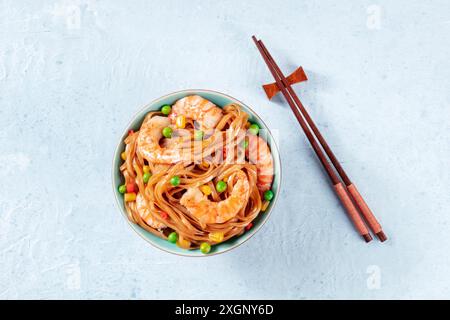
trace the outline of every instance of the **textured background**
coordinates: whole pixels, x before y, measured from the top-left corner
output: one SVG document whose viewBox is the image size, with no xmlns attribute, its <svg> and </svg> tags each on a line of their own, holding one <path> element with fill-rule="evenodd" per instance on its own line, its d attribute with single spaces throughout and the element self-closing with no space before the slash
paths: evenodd
<svg viewBox="0 0 450 320">
<path fill-rule="evenodd" d="M 450 96 L 450 2 L 446 1 L 285 1 L 279 4 L 272 1 L 111 1 L 0 1 L 0 210 L 0 298 L 399 298 L 450 297 L 450 178 L 449 174 Z M 146 103 L 166 93 L 187 88 L 206 88 L 225 92 L 253 106 L 271 128 L 279 130 L 284 176 L 281 196 L 270 220 L 252 240 L 227 254 L 202 259 L 173 256 L 151 247 L 131 230 L 116 209 L 111 188 L 111 161 L 119 136 L 133 114 Z M 287 74 L 301 63 L 311 79 L 295 88 L 356 184 L 383 224 L 390 239 L 387 243 L 363 243 L 353 230 L 294 117 L 281 98 L 268 102 L 259 85 L 272 79 L 250 38 L 253 33 L 262 38 Z"/>
</svg>

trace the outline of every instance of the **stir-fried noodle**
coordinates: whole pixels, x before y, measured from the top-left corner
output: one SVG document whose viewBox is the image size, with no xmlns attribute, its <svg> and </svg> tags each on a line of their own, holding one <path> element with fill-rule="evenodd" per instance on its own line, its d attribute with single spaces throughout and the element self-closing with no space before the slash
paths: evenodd
<svg viewBox="0 0 450 320">
<path fill-rule="evenodd" d="M 125 141 L 126 147 L 122 156 L 125 162 L 119 167 L 125 181 L 122 191 L 129 219 L 159 237 L 166 238 L 175 232 L 169 240 L 176 241 L 180 247 L 188 249 L 198 248 L 203 242 L 213 245 L 239 235 L 251 227 L 253 221 L 267 206 L 272 196 L 270 189 L 273 178 L 273 159 L 269 148 L 265 140 L 258 136 L 258 130 L 248 122 L 248 115 L 236 104 L 230 104 L 221 108 L 198 96 L 189 96 L 177 101 L 164 115 L 161 111 L 148 113 L 139 131 L 130 132 Z"/>
</svg>

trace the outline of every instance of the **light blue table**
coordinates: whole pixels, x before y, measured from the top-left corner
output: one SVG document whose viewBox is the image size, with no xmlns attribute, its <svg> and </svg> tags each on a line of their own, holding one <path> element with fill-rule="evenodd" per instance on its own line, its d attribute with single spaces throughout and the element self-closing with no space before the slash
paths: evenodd
<svg viewBox="0 0 450 320">
<path fill-rule="evenodd" d="M 0 298 L 414 298 L 444 298 L 450 295 L 450 168 L 450 67 L 450 2 L 442 1 L 285 1 L 283 6 L 272 1 L 139 1 L 10 1 L 0 3 L 0 182 Z M 158 251 L 136 236 L 116 210 L 111 189 L 111 159 L 121 131 L 139 107 L 166 93 L 187 88 L 206 88 L 225 92 L 253 106 L 273 130 L 279 130 L 284 176 L 281 198 L 269 222 L 253 239 L 230 253 L 204 259 L 183 258 Z M 387 243 L 363 243 L 354 231 L 317 160 L 288 107 L 280 97 L 269 103 L 259 85 L 272 79 L 250 38 L 253 33 L 262 38 L 287 74 L 301 63 L 310 79 L 295 88 L 346 169 L 378 217 L 390 239 Z"/>
</svg>

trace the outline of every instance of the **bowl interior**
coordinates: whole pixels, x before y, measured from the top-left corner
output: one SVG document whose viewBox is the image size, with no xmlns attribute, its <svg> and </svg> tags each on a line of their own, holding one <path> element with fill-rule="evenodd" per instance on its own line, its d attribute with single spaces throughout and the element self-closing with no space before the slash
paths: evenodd
<svg viewBox="0 0 450 320">
<path fill-rule="evenodd" d="M 256 233 L 268 218 L 273 207 L 279 195 L 279 191 L 281 178 L 281 173 L 279 153 L 273 137 L 264 122 L 247 106 L 241 102 L 231 97 L 221 93 L 207 90 L 186 90 L 173 93 L 160 98 L 147 105 L 136 114 L 123 133 L 114 155 L 112 171 L 113 192 L 122 215 L 133 229 L 143 238 L 153 245 L 165 251 L 176 254 L 188 256 L 208 256 L 227 251 L 239 245 L 244 242 Z M 165 104 L 171 105 L 180 98 L 193 94 L 197 94 L 212 102 L 218 106 L 222 107 L 230 103 L 236 103 L 240 105 L 244 111 L 248 113 L 250 121 L 256 123 L 268 133 L 265 137 L 271 149 L 274 161 L 274 179 L 272 189 L 275 195 L 269 206 L 265 212 L 260 214 L 253 222 L 253 227 L 239 237 L 235 237 L 225 242 L 212 246 L 210 254 L 206 255 L 202 254 L 198 249 L 194 250 L 190 250 L 182 249 L 175 245 L 150 233 L 144 229 L 128 220 L 126 211 L 124 207 L 123 196 L 118 192 L 118 188 L 123 182 L 123 178 L 120 172 L 119 168 L 122 162 L 120 155 L 124 151 L 125 146 L 123 141 L 130 129 L 139 130 L 145 116 L 148 112 L 158 110 Z"/>
</svg>

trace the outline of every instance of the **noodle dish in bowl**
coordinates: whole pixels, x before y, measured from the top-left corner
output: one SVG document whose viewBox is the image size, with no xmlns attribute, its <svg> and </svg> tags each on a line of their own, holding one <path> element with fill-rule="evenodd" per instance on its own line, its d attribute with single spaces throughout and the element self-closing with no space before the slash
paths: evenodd
<svg viewBox="0 0 450 320">
<path fill-rule="evenodd" d="M 251 237 L 267 219 L 278 196 L 281 173 L 279 155 L 273 137 L 263 122 L 251 109 L 235 99 L 221 93 L 207 90 L 186 90 L 167 95 L 151 103 L 139 112 L 127 128 L 116 150 L 113 162 L 113 186 L 118 206 L 134 230 L 153 245 L 168 252 L 190 256 L 212 255 L 232 249 Z"/>
</svg>

